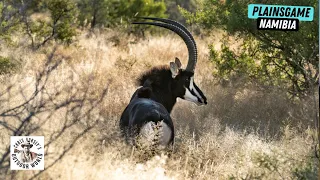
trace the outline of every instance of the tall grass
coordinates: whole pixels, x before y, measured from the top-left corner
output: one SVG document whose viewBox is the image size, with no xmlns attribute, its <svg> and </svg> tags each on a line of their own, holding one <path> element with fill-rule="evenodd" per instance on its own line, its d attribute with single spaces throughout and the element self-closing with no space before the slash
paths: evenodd
<svg viewBox="0 0 320 180">
<path fill-rule="evenodd" d="M 54 93 L 58 88 L 63 93 L 56 98 L 60 100 L 66 99 L 70 96 L 69 92 L 72 87 L 77 87 L 80 93 L 90 87 L 88 96 L 93 99 L 99 98 L 102 89 L 108 87 L 106 98 L 90 113 L 85 122 L 81 122 L 68 131 L 56 142 L 45 150 L 52 155 L 61 153 L 72 140 L 76 133 L 86 127 L 86 123 L 98 122 L 95 126 L 78 140 L 67 153 L 48 169 L 48 164 L 53 161 L 49 155 L 45 162 L 46 170 L 36 177 L 42 179 L 298 179 L 302 178 L 317 179 L 316 168 L 318 164 L 313 154 L 313 138 L 312 120 L 313 107 L 309 107 L 309 99 L 293 102 L 286 98 L 286 92 L 280 89 L 265 91 L 259 89 L 259 85 L 242 86 L 240 80 L 227 86 L 218 83 L 211 75 L 214 67 L 209 61 L 207 45 L 204 40 L 196 38 L 199 51 L 199 58 L 195 74 L 195 81 L 205 93 L 208 99 L 208 105 L 200 107 L 179 99 L 172 113 L 177 136 L 175 142 L 174 153 L 163 152 L 156 155 L 151 155 L 146 152 L 135 149 L 126 145 L 119 136 L 118 122 L 121 114 L 136 87 L 135 80 L 138 75 L 153 66 L 168 64 L 177 56 L 182 61 L 183 65 L 187 65 L 187 49 L 182 40 L 175 36 L 167 35 L 159 37 L 149 37 L 143 40 L 117 32 L 111 31 L 88 36 L 83 32 L 77 44 L 67 47 L 59 46 L 53 56 L 63 61 L 49 78 L 46 87 Z M 4 104 L 0 104 L 0 112 L 24 101 L 24 97 L 32 95 L 35 76 L 45 65 L 46 59 L 46 53 L 50 51 L 51 47 L 43 48 L 34 53 L 21 45 L 19 49 L 2 46 L 0 56 L 19 59 L 23 65 L 19 70 L 9 75 L 1 75 L 1 81 L 0 92 L 6 92 L 8 86 L 12 85 L 11 96 L 2 96 Z M 60 109 L 39 128 L 32 135 L 45 135 L 45 141 L 48 136 L 61 127 L 67 109 Z M 13 178 L 21 179 L 33 177 L 36 172 L 18 171 L 7 171 L 3 176 L 8 179 Z M 0 136 L 0 156 L 4 153 L 9 143 L 9 132 L 1 129 Z M 50 114 L 50 109 L 39 117 L 39 122 Z M 86 103 L 83 109 L 89 107 Z"/>
</svg>

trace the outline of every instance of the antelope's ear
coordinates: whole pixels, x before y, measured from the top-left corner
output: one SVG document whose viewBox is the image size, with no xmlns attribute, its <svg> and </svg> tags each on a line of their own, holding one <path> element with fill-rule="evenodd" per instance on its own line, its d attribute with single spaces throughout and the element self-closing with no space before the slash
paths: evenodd
<svg viewBox="0 0 320 180">
<path fill-rule="evenodd" d="M 175 60 L 175 64 L 179 67 L 177 68 L 181 69 L 182 65 L 179 59 L 176 57 Z"/>
<path fill-rule="evenodd" d="M 170 62 L 170 68 L 172 76 L 172 78 L 174 78 L 178 75 L 179 71 L 179 69 L 176 63 L 172 62 Z"/>
</svg>

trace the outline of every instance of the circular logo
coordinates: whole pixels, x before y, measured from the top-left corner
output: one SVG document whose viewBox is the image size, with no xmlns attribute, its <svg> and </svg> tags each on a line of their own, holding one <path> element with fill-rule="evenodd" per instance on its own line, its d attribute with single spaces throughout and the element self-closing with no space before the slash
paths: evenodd
<svg viewBox="0 0 320 180">
<path fill-rule="evenodd" d="M 11 165 L 10 165 L 12 170 L 43 170 L 44 168 L 44 137 L 42 136 L 12 136 L 11 139 Z"/>
</svg>

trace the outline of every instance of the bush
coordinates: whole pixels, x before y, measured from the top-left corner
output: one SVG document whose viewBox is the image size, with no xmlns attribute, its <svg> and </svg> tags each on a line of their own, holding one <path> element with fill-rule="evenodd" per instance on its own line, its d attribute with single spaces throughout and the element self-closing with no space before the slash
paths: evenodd
<svg viewBox="0 0 320 180">
<path fill-rule="evenodd" d="M 0 10 L 3 12 L 0 16 L 0 38 L 7 41 L 11 39 L 13 33 L 16 32 L 20 33 L 27 34 L 30 39 L 33 48 L 38 48 L 52 40 L 56 40 L 63 43 L 70 44 L 73 38 L 76 34 L 76 26 L 75 26 L 77 11 L 75 2 L 72 0 L 57 0 L 41 1 L 32 0 L 28 1 L 9 1 L 5 3 L 0 2 Z"/>
<path fill-rule="evenodd" d="M 102 26 L 109 27 L 114 27 L 123 24 L 127 24 L 135 16 L 146 16 L 165 17 L 166 6 L 163 1 L 145 0 L 135 0 L 131 1 L 121 0 L 120 1 L 116 0 L 104 0 L 100 1 L 96 0 L 86 0 L 82 1 L 78 1 L 78 5 L 80 12 L 79 16 L 80 26 L 86 26 L 90 25 L 91 28 Z"/>
<path fill-rule="evenodd" d="M 257 3 L 261 1 L 240 0 L 242 1 L 218 1 L 204 0 L 199 9 L 196 13 L 191 13 L 185 10 L 181 10 L 184 15 L 188 20 L 189 23 L 197 23 L 209 32 L 214 28 L 223 28 L 229 35 L 225 37 L 220 52 L 215 52 L 214 47 L 210 45 L 211 57 L 212 62 L 216 65 L 217 69 L 216 75 L 223 79 L 241 76 L 245 76 L 251 78 L 248 80 L 258 80 L 269 85 L 278 86 L 281 81 L 281 86 L 286 86 L 291 95 L 296 96 L 305 96 L 314 91 L 317 84 L 318 68 L 318 51 L 319 47 L 318 40 L 318 29 L 319 23 L 317 15 L 312 22 L 301 22 L 299 32 L 264 31 L 262 33 L 256 29 L 256 21 L 247 18 L 247 8 L 248 4 Z M 302 5 L 315 7 L 315 14 L 318 14 L 317 0 L 309 0 L 301 2 L 297 0 L 293 1 L 281 1 L 270 0 L 263 2 L 266 4 Z M 229 40 L 230 34 L 239 39 L 240 46 L 233 50 Z"/>
<path fill-rule="evenodd" d="M 28 29 L 28 33 L 32 40 L 32 46 L 37 48 L 45 44 L 49 41 L 54 39 L 55 40 L 63 43 L 70 44 L 74 36 L 76 36 L 76 24 L 75 26 L 76 19 L 76 15 L 77 11 L 75 3 L 69 0 L 51 0 L 44 3 L 44 12 L 48 11 L 51 16 L 47 20 L 39 19 L 32 21 L 25 22 Z"/>
<path fill-rule="evenodd" d="M 0 56 L 0 75 L 2 74 L 6 74 L 11 72 L 17 65 L 11 61 L 8 57 L 4 57 Z"/>
</svg>

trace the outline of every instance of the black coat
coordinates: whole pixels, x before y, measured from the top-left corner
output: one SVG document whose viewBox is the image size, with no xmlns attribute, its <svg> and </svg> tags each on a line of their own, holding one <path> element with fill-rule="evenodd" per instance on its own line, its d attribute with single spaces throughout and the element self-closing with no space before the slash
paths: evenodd
<svg viewBox="0 0 320 180">
<path fill-rule="evenodd" d="M 143 88 L 139 88 L 134 94 L 131 99 L 129 104 L 125 109 L 121 116 L 120 123 L 120 127 L 123 135 L 130 144 L 130 138 L 135 138 L 140 132 L 141 127 L 148 122 L 152 121 L 156 123 L 162 121 L 168 125 L 172 132 L 170 140 L 170 143 L 173 143 L 174 135 L 174 128 L 172 120 L 169 113 L 163 105 L 155 101 L 150 98 L 143 97 L 143 98 L 139 97 L 139 91 Z"/>
</svg>

